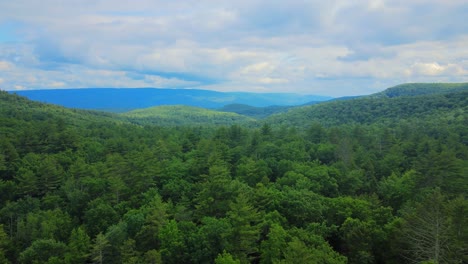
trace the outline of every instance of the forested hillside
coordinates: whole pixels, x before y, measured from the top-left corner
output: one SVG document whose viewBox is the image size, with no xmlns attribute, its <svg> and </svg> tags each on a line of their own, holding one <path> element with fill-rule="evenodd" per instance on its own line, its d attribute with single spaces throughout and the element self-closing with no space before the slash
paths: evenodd
<svg viewBox="0 0 468 264">
<path fill-rule="evenodd" d="M 386 98 L 371 96 L 345 100 L 331 101 L 311 106 L 291 109 L 285 114 L 274 115 L 266 119 L 268 123 L 300 127 L 306 126 L 311 122 L 319 122 L 328 126 L 346 124 L 354 124 L 393 123 L 403 120 L 412 120 L 416 122 L 440 118 L 444 120 L 465 119 L 468 109 L 468 88 L 457 91 L 442 93 L 435 93 L 418 95 L 410 96 L 400 96 L 392 98 Z"/>
<path fill-rule="evenodd" d="M 0 263 L 339 263 L 468 263 L 468 217 L 468 138 L 467 93 L 463 91 L 445 94 L 339 101 L 297 109 L 272 117 L 259 126 L 250 128 L 239 124 L 220 126 L 161 126 L 146 124 L 133 124 L 111 114 L 73 110 L 34 102 L 0 91 Z"/>
<path fill-rule="evenodd" d="M 146 125 L 155 125 L 174 126 L 189 125 L 193 126 L 200 125 L 229 125 L 235 123 L 244 123 L 244 124 L 255 121 L 255 120 L 246 116 L 233 113 L 223 112 L 195 107 L 178 105 L 174 106 L 160 106 L 134 110 L 120 115 L 129 119 L 131 122 Z"/>
<path fill-rule="evenodd" d="M 373 95 L 371 96 L 378 97 L 385 97 L 390 98 L 402 96 L 412 96 L 432 94 L 441 94 L 466 90 L 468 89 L 468 83 L 408 83 L 395 86 L 387 89 L 382 92 Z"/>
<path fill-rule="evenodd" d="M 258 119 L 262 119 L 274 114 L 286 112 L 289 109 L 293 107 L 291 106 L 276 106 L 260 107 L 256 107 L 248 105 L 240 104 L 228 104 L 230 105 L 226 105 L 218 110 L 218 111 L 225 112 L 229 112 L 236 113 L 238 114 L 247 116 Z"/>
</svg>

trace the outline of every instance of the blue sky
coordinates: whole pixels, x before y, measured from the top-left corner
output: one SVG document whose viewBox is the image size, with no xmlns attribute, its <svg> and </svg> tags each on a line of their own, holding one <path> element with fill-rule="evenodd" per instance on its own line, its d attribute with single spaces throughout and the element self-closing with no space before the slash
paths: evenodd
<svg viewBox="0 0 468 264">
<path fill-rule="evenodd" d="M 308 1 L 218 0 L 181 1 L 137 0 L 133 1 L 121 0 L 16 0 L 12 1 L 0 1 L 0 90 L 15 90 L 62 88 L 117 87 L 195 88 L 223 91 L 288 92 L 334 96 L 369 94 L 397 84 L 408 82 L 468 82 L 468 1 L 464 0 L 355 0 Z"/>
</svg>

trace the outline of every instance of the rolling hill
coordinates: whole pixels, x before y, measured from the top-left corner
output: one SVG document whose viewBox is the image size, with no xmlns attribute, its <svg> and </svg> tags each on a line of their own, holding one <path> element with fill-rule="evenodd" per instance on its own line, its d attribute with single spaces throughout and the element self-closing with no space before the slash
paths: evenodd
<svg viewBox="0 0 468 264">
<path fill-rule="evenodd" d="M 162 106 L 138 109 L 120 114 L 114 114 L 96 111 L 71 109 L 58 106 L 31 101 L 20 96 L 2 92 L 0 96 L 1 111 L 7 115 L 16 116 L 20 115 L 31 120 L 45 120 L 52 116 L 61 118 L 70 124 L 101 122 L 109 122 L 132 123 L 142 125 L 177 126 L 190 125 L 210 125 L 255 124 L 255 120 L 261 119 L 270 124 L 304 127 L 313 122 L 317 122 L 327 125 L 334 125 L 355 123 L 366 124 L 377 122 L 387 122 L 400 119 L 421 118 L 428 118 L 435 115 L 442 115 L 460 118 L 466 116 L 468 101 L 468 84 L 464 83 L 457 84 L 404 84 L 389 88 L 382 92 L 366 96 L 348 98 L 344 100 L 335 99 L 330 101 L 320 102 L 312 101 L 313 105 L 301 106 L 279 106 L 259 107 L 243 104 L 228 104 L 216 111 L 198 107 L 177 105 L 173 106 Z M 91 103 L 96 99 L 111 96 L 101 104 L 111 107 L 113 91 L 120 90 L 115 94 L 117 101 L 124 100 L 119 96 L 128 95 L 127 104 L 121 110 L 135 104 L 132 100 L 145 94 L 169 92 L 165 102 L 175 102 L 177 93 L 175 90 L 142 89 L 141 93 L 134 93 L 132 98 L 130 89 L 88 89 L 82 90 L 56 90 L 50 91 L 51 101 L 63 92 L 68 95 L 61 99 L 78 105 L 87 103 L 82 96 L 87 94 L 91 95 L 94 90 L 97 94 L 91 99 Z M 181 96 L 186 99 L 186 92 L 214 94 L 219 94 L 211 91 L 179 90 Z M 47 91 L 37 91 L 37 95 L 45 96 Z M 72 102 L 72 94 L 77 96 L 76 100 Z M 204 102 L 214 99 L 208 96 Z"/>
<path fill-rule="evenodd" d="M 434 94 L 440 94 L 453 92 L 467 90 L 468 88 L 468 83 L 407 83 L 391 87 L 381 92 L 371 95 L 373 97 L 378 97 L 391 98 L 405 96 L 414 96 Z"/>
<path fill-rule="evenodd" d="M 223 112 L 229 112 L 247 116 L 258 119 L 266 118 L 267 117 L 274 114 L 281 113 L 288 111 L 291 107 L 292 106 L 274 106 L 262 107 L 258 107 L 242 104 L 230 104 L 216 110 Z"/>
<path fill-rule="evenodd" d="M 317 122 L 329 126 L 334 125 L 358 123 L 359 124 L 369 124 L 377 122 L 391 122 L 403 119 L 413 119 L 434 118 L 442 115 L 446 118 L 466 118 L 468 109 L 468 87 L 461 85 L 453 85 L 454 89 L 448 89 L 443 86 L 435 87 L 429 84 L 427 90 L 424 85 L 401 87 L 390 88 L 381 93 L 369 96 L 346 100 L 336 100 L 309 106 L 291 109 L 287 113 L 275 114 L 265 120 L 270 124 L 303 127 L 313 122 Z"/>
<path fill-rule="evenodd" d="M 188 125 L 230 125 L 236 123 L 242 123 L 244 124 L 255 121 L 255 119 L 234 113 L 222 112 L 196 107 L 177 105 L 173 106 L 159 106 L 148 108 L 135 110 L 125 113 L 119 115 L 128 119 L 130 122 L 143 125 L 175 125 L 179 126 Z"/>
<path fill-rule="evenodd" d="M 99 122 L 106 122 L 121 123 L 123 122 L 116 114 L 104 112 L 89 110 L 71 109 L 56 105 L 43 103 L 30 100 L 24 97 L 6 92 L 0 90 L 0 115 L 5 121 L 8 119 L 17 120 L 21 121 L 22 120 L 29 122 L 47 121 L 49 119 L 61 119 L 67 124 L 78 126 L 84 124 L 89 124 Z"/>
</svg>

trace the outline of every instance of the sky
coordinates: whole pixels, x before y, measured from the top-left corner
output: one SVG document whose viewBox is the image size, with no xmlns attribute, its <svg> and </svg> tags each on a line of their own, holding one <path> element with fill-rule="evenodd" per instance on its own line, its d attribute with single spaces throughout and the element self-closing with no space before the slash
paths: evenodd
<svg viewBox="0 0 468 264">
<path fill-rule="evenodd" d="M 410 82 L 468 82 L 468 0 L 308 0 L 267 0 L 198 0 L 194 1 L 162 0 L 6 0 L 0 2 L 0 90 L 15 90 L 104 87 L 127 88 L 147 87 L 204 89 L 221 91 L 288 92 L 334 96 L 342 96 L 370 94 L 398 84 Z"/>
</svg>

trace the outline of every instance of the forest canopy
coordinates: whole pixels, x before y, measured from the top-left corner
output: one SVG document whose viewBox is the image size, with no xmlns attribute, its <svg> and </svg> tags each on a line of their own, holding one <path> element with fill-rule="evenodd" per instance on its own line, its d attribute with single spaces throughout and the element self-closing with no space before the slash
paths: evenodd
<svg viewBox="0 0 468 264">
<path fill-rule="evenodd" d="M 155 123 L 145 115 L 143 121 L 108 113 L 70 109 L 35 102 L 0 91 L 0 263 L 290 263 L 468 263 L 468 214 L 468 139 L 467 90 L 390 98 L 381 97 L 336 101 L 297 108 L 254 123 L 233 122 L 215 126 Z"/>
</svg>

